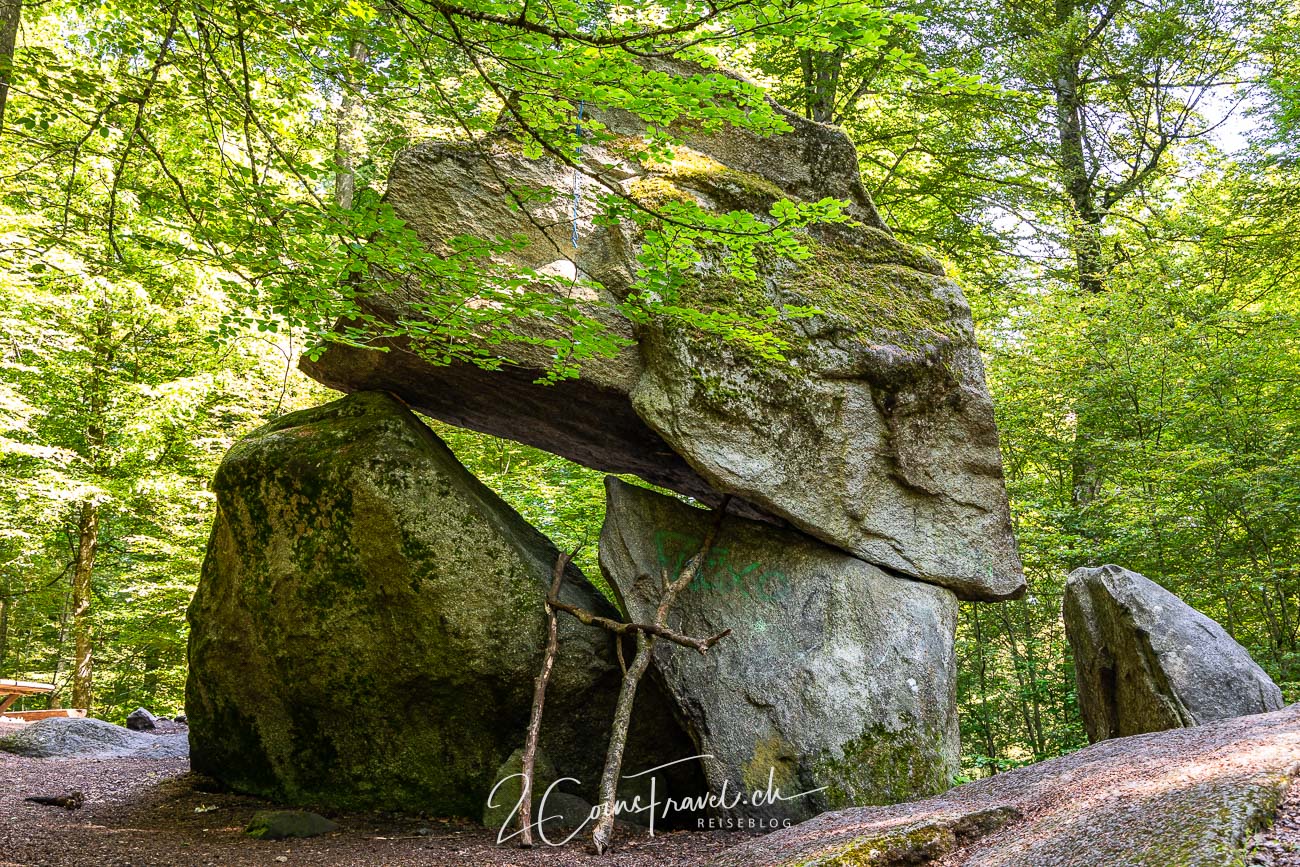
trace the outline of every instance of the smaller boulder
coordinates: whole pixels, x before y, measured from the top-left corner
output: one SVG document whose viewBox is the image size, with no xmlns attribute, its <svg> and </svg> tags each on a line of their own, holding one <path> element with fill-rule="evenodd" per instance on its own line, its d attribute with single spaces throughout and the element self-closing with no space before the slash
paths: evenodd
<svg viewBox="0 0 1300 867">
<path fill-rule="evenodd" d="M 47 718 L 35 722 L 0 740 L 0 750 L 31 758 L 184 758 L 188 756 L 188 739 L 184 733 L 149 735 L 93 718 Z"/>
<path fill-rule="evenodd" d="M 144 708 L 138 708 L 129 715 L 126 720 L 126 728 L 135 731 L 147 731 L 154 730 L 157 726 L 158 718 L 148 710 Z"/>
<path fill-rule="evenodd" d="M 304 811 L 286 810 L 284 811 L 260 811 L 253 816 L 245 830 L 245 834 L 256 839 L 273 840 L 292 838 L 305 838 L 318 836 L 335 831 L 339 826 L 335 823 L 315 813 Z"/>
<path fill-rule="evenodd" d="M 1079 704 L 1091 742 L 1181 727 L 1197 726 L 1210 721 L 1277 710 L 1284 706 L 1280 689 L 1221 626 L 1148 578 L 1113 564 L 1095 568 L 1076 568 L 1067 581 L 1063 604 L 1065 630 L 1074 654 Z"/>
<path fill-rule="evenodd" d="M 522 795 L 522 748 L 515 750 L 498 769 L 493 783 L 494 787 L 485 803 L 482 819 L 483 826 L 493 830 L 500 830 L 507 822 L 516 820 L 516 811 Z M 544 753 L 539 749 L 534 760 L 533 813 L 535 821 L 537 807 L 542 795 L 556 778 L 555 769 Z"/>
</svg>

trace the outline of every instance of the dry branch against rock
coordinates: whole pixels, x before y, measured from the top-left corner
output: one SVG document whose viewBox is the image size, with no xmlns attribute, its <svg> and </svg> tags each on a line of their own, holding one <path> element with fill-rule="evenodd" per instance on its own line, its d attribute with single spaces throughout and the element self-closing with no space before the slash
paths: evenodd
<svg viewBox="0 0 1300 867">
<path fill-rule="evenodd" d="M 637 654 L 624 675 L 616 708 L 600 789 L 600 815 L 593 830 L 592 841 L 598 854 L 605 854 L 612 847 L 617 789 L 637 686 L 650 663 L 657 639 L 665 636 L 667 616 L 677 598 L 695 578 L 710 552 L 725 516 L 731 498 L 727 496 L 715 511 L 715 518 L 699 550 L 684 567 L 676 579 L 670 580 L 667 570 L 662 575 L 663 593 L 651 628 L 635 628 Z M 731 632 L 727 629 L 710 639 L 687 639 L 676 643 L 694 647 L 702 653 Z"/>
<path fill-rule="evenodd" d="M 519 810 L 520 846 L 529 849 L 533 844 L 531 813 L 531 805 L 535 762 L 546 691 L 558 651 L 558 616 L 555 610 L 566 569 L 581 548 L 575 548 L 573 552 L 557 554 L 552 582 L 545 606 L 548 635 L 541 670 L 536 678 L 529 725 L 521 760 L 521 797 Z"/>
<path fill-rule="evenodd" d="M 696 650 L 702 654 L 724 638 L 731 634 L 732 630 L 728 628 L 708 638 L 697 638 L 685 635 L 663 625 L 616 621 L 596 615 L 577 606 L 570 605 L 552 597 L 546 601 L 549 606 L 570 614 L 586 625 L 599 627 L 618 635 L 626 635 L 640 632 L 647 633 Z"/>
</svg>

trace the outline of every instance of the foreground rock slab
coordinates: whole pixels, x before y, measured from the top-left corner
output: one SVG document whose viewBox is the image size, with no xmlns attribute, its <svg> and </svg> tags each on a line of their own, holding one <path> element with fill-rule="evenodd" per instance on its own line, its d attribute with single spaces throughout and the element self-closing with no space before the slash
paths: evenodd
<svg viewBox="0 0 1300 867">
<path fill-rule="evenodd" d="M 1202 867 L 1241 863 L 1251 832 L 1270 822 L 1300 765 L 1300 704 L 1276 712 L 1215 722 L 1195 729 L 1181 729 L 1104 741 L 1073 754 L 957 787 L 939 797 L 893 807 L 852 809 L 826 814 L 730 850 L 712 863 L 717 867 L 886 867 L 925 864 L 960 867 Z"/>
<path fill-rule="evenodd" d="M 134 731 L 102 720 L 90 718 L 59 718 L 55 717 L 31 723 L 0 739 L 0 751 L 33 758 L 153 758 L 182 758 L 188 755 L 188 741 L 185 733 L 172 733 L 155 735 Z"/>
<path fill-rule="evenodd" d="M 464 469 L 441 441 L 395 398 L 366 392 L 284 417 L 241 440 L 226 456 L 213 482 L 218 512 L 198 590 L 188 613 L 191 627 L 187 697 L 193 768 L 239 790 L 290 804 L 422 811 L 437 815 L 481 816 L 497 768 L 523 741 L 545 634 L 544 602 L 557 552 L 551 543 Z M 594 787 L 617 687 L 618 671 L 609 636 L 564 618 L 560 654 L 548 693 L 542 746 L 564 772 Z M 694 754 L 692 747 L 650 694 L 644 715 L 647 750 L 633 759 L 644 767 Z M 567 602 L 613 613 L 575 568 L 562 592 Z"/>
<path fill-rule="evenodd" d="M 700 574 L 675 605 L 668 624 L 688 636 L 707 637 L 729 628 L 733 633 L 703 654 L 661 641 L 656 648 L 655 664 L 700 750 L 711 793 L 744 797 L 720 813 L 730 817 L 795 821 L 844 806 L 893 803 L 943 791 L 956 771 L 959 741 L 954 695 L 956 676 L 953 642 L 957 608 L 954 594 L 942 588 L 890 576 L 864 562 L 799 533 L 740 518 L 728 517 Z M 675 577 L 700 545 L 712 520 L 711 514 L 672 498 L 608 477 L 606 519 L 600 539 L 600 566 L 634 621 L 652 622 L 659 601 L 663 571 Z M 752 793 L 772 786 L 788 800 L 754 799 Z"/>
<path fill-rule="evenodd" d="M 315 837 L 338 830 L 339 826 L 331 820 L 312 812 L 291 810 L 261 811 L 254 814 L 245 830 L 246 835 L 257 839 L 272 840 Z"/>
<path fill-rule="evenodd" d="M 507 344 L 510 364 L 492 372 L 470 364 L 432 364 L 406 339 L 377 339 L 376 351 L 340 343 L 302 369 L 321 382 L 342 390 L 389 389 L 423 412 L 450 423 L 529 443 L 606 472 L 629 473 L 709 503 L 733 493 L 749 511 L 774 517 L 880 567 L 949 587 L 965 598 L 995 600 L 1017 595 L 1025 588 L 1010 524 L 997 433 L 967 301 L 938 262 L 896 240 L 880 219 L 859 178 L 856 152 L 843 132 L 776 108 L 792 131 L 766 140 L 732 127 L 707 136 L 686 128 L 672 159 L 647 166 L 619 151 L 647 131 L 631 117 L 588 108 L 587 117 L 619 137 L 602 148 L 594 142 L 584 148 L 584 168 L 605 181 L 585 183 L 583 199 L 537 197 L 526 213 L 516 203 L 518 189 L 572 190 L 573 169 L 555 160 L 526 158 L 519 142 L 504 134 L 482 143 L 427 143 L 400 153 L 388 177 L 386 201 L 428 247 L 446 253 L 455 237 L 526 238 L 528 245 L 499 255 L 492 266 L 503 273 L 577 276 L 564 293 L 586 299 L 589 313 L 630 344 L 618 357 L 587 362 L 579 377 L 549 387 L 536 382 L 554 359 L 551 346 Z M 813 317 L 784 316 L 770 328 L 788 344 L 784 361 L 775 361 L 710 334 L 655 315 L 635 326 L 616 306 L 633 292 L 642 237 L 634 227 L 599 222 L 599 199 L 613 189 L 650 209 L 684 198 L 713 213 L 747 211 L 766 219 L 777 200 L 841 199 L 855 223 L 813 228 L 805 239 L 812 254 L 804 263 L 763 255 L 756 281 L 737 280 L 716 256 L 707 256 L 684 276 L 678 303 L 727 318 L 769 308 L 816 308 Z M 420 286 L 368 296 L 365 308 L 385 322 L 424 318 Z M 658 72 L 680 76 L 725 74 L 681 63 L 647 60 Z M 548 336 L 547 324 L 529 321 L 511 327 L 534 338 Z"/>
<path fill-rule="evenodd" d="M 1237 642 L 1219 625 L 1159 585 L 1137 573 L 1112 565 L 1077 569 L 1068 577 L 1063 604 L 1063 618 L 1074 656 L 1080 709 L 1091 741 L 1201 724 L 1209 721 L 1275 710 L 1284 706 L 1280 689 Z"/>
</svg>

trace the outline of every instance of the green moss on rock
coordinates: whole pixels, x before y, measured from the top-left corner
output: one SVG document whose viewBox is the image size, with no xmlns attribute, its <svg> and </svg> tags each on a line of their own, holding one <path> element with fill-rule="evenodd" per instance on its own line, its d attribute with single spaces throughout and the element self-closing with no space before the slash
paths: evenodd
<svg viewBox="0 0 1300 867">
<path fill-rule="evenodd" d="M 825 794 L 831 810 L 847 807 L 888 805 L 940 793 L 950 787 L 955 767 L 955 761 L 940 734 L 925 727 L 895 730 L 878 723 L 865 729 L 860 736 L 842 744 L 840 755 L 822 755 L 815 764 L 817 780 L 828 787 Z"/>
<path fill-rule="evenodd" d="M 243 791 L 290 803 L 348 808 L 412 809 L 478 818 L 502 761 L 522 742 L 545 631 L 542 603 L 556 553 L 552 545 L 467 472 L 434 435 L 392 396 L 363 393 L 288 416 L 251 434 L 230 451 L 213 482 L 219 510 L 198 590 L 189 612 L 191 627 L 187 697 L 194 768 Z M 576 624 L 563 623 L 566 653 L 557 664 L 543 742 L 589 782 L 598 763 L 589 746 L 608 726 L 618 676 L 608 639 Z M 576 570 L 567 585 L 577 604 L 600 609 L 604 604 Z"/>
</svg>

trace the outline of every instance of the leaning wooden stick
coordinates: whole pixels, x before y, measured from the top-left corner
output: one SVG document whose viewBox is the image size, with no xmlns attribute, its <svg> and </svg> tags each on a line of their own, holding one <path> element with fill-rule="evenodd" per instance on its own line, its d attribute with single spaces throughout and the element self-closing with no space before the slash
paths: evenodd
<svg viewBox="0 0 1300 867">
<path fill-rule="evenodd" d="M 545 605 L 548 634 L 541 670 L 536 678 L 530 720 L 521 760 L 522 792 L 519 810 L 520 848 L 531 848 L 533 844 L 531 810 L 534 770 L 546 691 L 558 651 L 558 616 L 555 609 L 566 569 L 581 548 L 575 548 L 573 552 L 557 554 L 552 583 Z"/>
<path fill-rule="evenodd" d="M 657 638 L 672 635 L 686 640 L 677 643 L 694 647 L 702 653 L 731 631 L 727 629 L 710 639 L 691 639 L 666 629 L 667 616 L 678 596 L 695 578 L 711 550 L 720 528 L 730 501 L 728 496 L 718 508 L 713 523 L 696 555 L 687 563 L 678 577 L 671 581 L 666 571 L 662 575 L 663 592 L 651 628 L 623 629 L 618 632 L 635 631 L 638 652 L 625 673 L 617 702 L 600 790 L 601 810 L 592 834 L 592 840 L 598 855 L 609 851 L 613 841 L 617 787 L 638 683 L 650 664 Z"/>
</svg>

